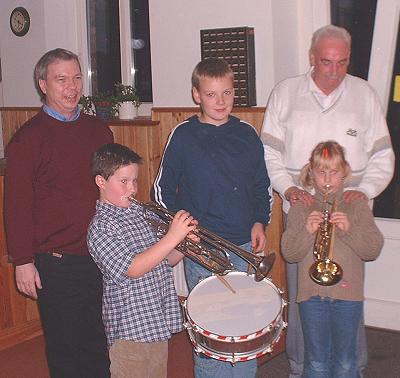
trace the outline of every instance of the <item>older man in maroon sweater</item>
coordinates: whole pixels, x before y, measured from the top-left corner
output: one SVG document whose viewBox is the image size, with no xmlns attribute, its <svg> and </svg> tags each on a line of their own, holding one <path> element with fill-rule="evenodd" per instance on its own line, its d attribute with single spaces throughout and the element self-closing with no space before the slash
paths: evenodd
<svg viewBox="0 0 400 378">
<path fill-rule="evenodd" d="M 96 118 L 80 113 L 78 104 L 82 91 L 82 76 L 78 56 L 66 50 L 56 48 L 42 56 L 35 68 L 35 81 L 44 104 L 39 113 L 19 129 L 6 149 L 7 169 L 5 180 L 5 219 L 9 254 L 15 266 L 16 281 L 19 291 L 38 300 L 45 335 L 49 369 L 52 377 L 109 377 L 109 364 L 101 315 L 102 282 L 100 274 L 88 253 L 86 242 L 87 227 L 95 211 L 97 191 L 90 174 L 91 155 L 100 146 L 114 141 L 111 131 Z"/>
</svg>

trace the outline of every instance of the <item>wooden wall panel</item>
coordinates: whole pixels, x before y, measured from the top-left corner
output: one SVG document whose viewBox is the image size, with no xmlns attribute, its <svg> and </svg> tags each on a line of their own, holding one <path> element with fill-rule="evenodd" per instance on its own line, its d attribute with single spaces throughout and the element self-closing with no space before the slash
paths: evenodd
<svg viewBox="0 0 400 378">
<path fill-rule="evenodd" d="M 14 268 L 8 261 L 3 216 L 4 177 L 0 175 L 0 270 L 0 350 L 7 348 L 19 342 L 35 337 L 41 333 L 40 318 L 36 302 L 19 294 L 16 289 L 14 277 Z"/>
<path fill-rule="evenodd" d="M 114 135 L 115 142 L 125 145 L 131 148 L 143 158 L 143 163 L 140 170 L 139 183 L 137 198 L 141 201 L 148 201 L 150 198 L 150 191 L 155 173 L 155 167 L 153 163 L 157 164 L 159 160 L 159 156 L 158 145 L 154 146 L 153 139 L 158 141 L 158 126 L 138 126 L 134 127 L 130 126 L 114 125 L 110 124 L 110 128 Z"/>
<path fill-rule="evenodd" d="M 1 111 L 3 130 L 3 140 L 4 146 L 6 146 L 15 132 L 17 130 L 28 120 L 38 113 L 39 108 L 3 108 Z"/>
</svg>

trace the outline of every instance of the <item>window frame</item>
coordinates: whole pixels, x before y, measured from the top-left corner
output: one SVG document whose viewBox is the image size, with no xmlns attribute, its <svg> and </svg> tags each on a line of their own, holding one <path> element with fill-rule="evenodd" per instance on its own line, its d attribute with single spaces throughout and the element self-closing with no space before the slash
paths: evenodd
<svg viewBox="0 0 400 378">
<path fill-rule="evenodd" d="M 131 46 L 131 39 L 130 0 L 119 0 L 120 41 L 121 63 L 121 83 L 134 86 L 134 79 L 135 69 L 133 52 Z M 83 93 L 92 95 L 91 70 L 91 66 L 89 53 L 88 28 L 89 24 L 86 3 L 86 1 L 76 0 L 77 27 L 77 35 L 76 35 L 78 50 L 78 55 L 80 59 L 83 77 Z M 140 110 L 140 115 L 151 115 L 152 102 L 141 103 Z"/>
</svg>

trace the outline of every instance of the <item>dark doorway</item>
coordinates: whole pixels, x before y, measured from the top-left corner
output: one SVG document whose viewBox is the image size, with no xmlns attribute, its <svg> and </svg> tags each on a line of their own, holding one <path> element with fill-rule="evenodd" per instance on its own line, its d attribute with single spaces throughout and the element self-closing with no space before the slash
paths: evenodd
<svg viewBox="0 0 400 378">
<path fill-rule="evenodd" d="M 377 0 L 331 0 L 331 20 L 332 24 L 346 28 L 352 36 L 352 52 L 349 73 L 367 80 L 374 27 Z M 396 157 L 396 165 L 394 177 L 389 185 L 384 192 L 375 199 L 374 204 L 374 216 L 385 218 L 400 218 L 400 176 L 399 172 L 400 134 L 400 102 L 394 101 L 394 84 L 396 75 L 400 75 L 400 31 L 397 40 L 396 53 L 392 77 L 391 97 L 389 103 L 387 117 L 387 121 Z"/>
<path fill-rule="evenodd" d="M 396 158 L 394 177 L 384 192 L 375 199 L 374 206 L 374 215 L 378 217 L 400 219 L 400 175 L 399 171 L 400 141 L 400 98 L 399 100 L 400 82 L 396 89 L 395 84 L 396 76 L 400 76 L 400 25 L 399 27 L 397 37 L 395 58 L 392 75 L 390 96 L 388 105 L 387 120 L 388 125 Z"/>
<path fill-rule="evenodd" d="M 352 47 L 351 60 L 348 72 L 353 75 L 368 80 L 368 73 L 373 34 L 377 0 L 331 0 L 331 24 L 338 26 L 343 27 L 352 35 Z"/>
</svg>

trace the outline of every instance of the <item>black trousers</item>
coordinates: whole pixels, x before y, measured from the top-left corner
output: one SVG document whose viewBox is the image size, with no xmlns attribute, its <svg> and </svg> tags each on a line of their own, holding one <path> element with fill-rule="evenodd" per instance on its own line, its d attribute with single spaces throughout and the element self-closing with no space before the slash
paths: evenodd
<svg viewBox="0 0 400 378">
<path fill-rule="evenodd" d="M 43 254 L 36 254 L 35 264 L 39 272 L 43 288 L 38 293 L 38 300 L 40 313 L 46 341 L 46 351 L 51 378 L 97 378 L 110 377 L 108 354 L 102 316 L 102 281 L 101 274 L 92 259 L 88 256 L 82 256 Z"/>
</svg>

